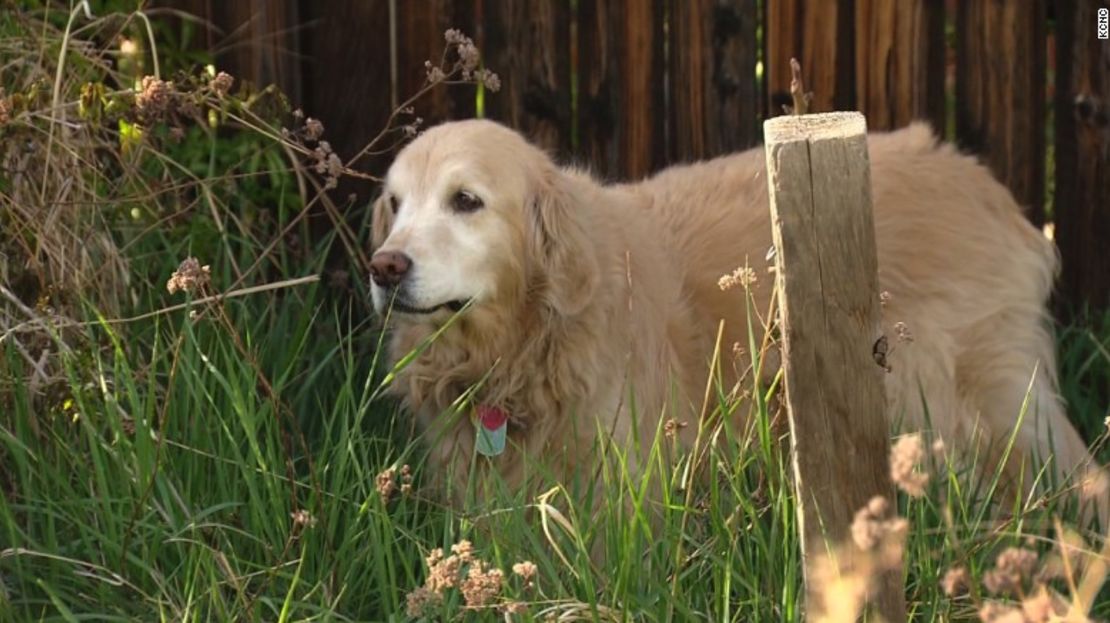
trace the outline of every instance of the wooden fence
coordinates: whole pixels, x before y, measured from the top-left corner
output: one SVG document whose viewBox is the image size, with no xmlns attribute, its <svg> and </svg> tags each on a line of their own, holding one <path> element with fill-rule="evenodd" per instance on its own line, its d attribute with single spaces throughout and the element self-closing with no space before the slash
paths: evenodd
<svg viewBox="0 0 1110 623">
<path fill-rule="evenodd" d="M 1096 40 L 1096 11 L 1109 0 L 534 0 L 163 0 L 161 4 L 195 13 L 213 25 L 197 42 L 214 50 L 220 67 L 257 83 L 277 82 L 311 115 L 322 119 L 339 154 L 351 155 L 380 129 L 393 104 L 420 86 L 424 59 L 438 58 L 446 28 L 456 27 L 475 37 L 488 66 L 501 76 L 503 91 L 485 98 L 485 115 L 513 125 L 563 159 L 587 163 L 601 175 L 614 179 L 640 177 L 670 163 L 704 158 L 758 144 L 762 119 L 779 114 L 789 82 L 789 57 L 799 57 L 808 86 L 815 92 L 813 111 L 861 110 L 874 130 L 897 128 L 919 118 L 929 120 L 965 149 L 980 154 L 1038 225 L 1053 219 L 1064 264 L 1059 309 L 1110 308 L 1110 267 L 1100 248 L 1110 244 L 1110 42 Z M 417 108 L 429 122 L 475 115 L 473 91 L 438 92 Z M 1046 197 L 1055 208 L 1046 215 Z"/>
</svg>

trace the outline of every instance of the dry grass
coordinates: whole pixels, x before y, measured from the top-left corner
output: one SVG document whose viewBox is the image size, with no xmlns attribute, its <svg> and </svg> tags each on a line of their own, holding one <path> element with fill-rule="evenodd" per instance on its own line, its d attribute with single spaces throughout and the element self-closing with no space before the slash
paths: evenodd
<svg viewBox="0 0 1110 623">
<path fill-rule="evenodd" d="M 355 266 L 365 267 L 364 245 L 327 193 L 342 175 L 377 178 L 354 168 L 364 155 L 389 151 L 419 131 L 422 122 L 411 106 L 433 88 L 465 83 L 497 87 L 497 75 L 476 67 L 480 57 L 472 41 L 457 31 L 448 31 L 440 63 L 428 63 L 426 85 L 396 109 L 381 133 L 346 162 L 330 149 L 322 122 L 290 109 L 277 89 L 237 89 L 234 77 L 212 69 L 161 76 L 151 22 L 142 11 L 96 16 L 85 1 L 72 6 L 46 0 L 39 7 L 5 9 L 0 37 L 0 50 L 9 61 L 0 66 L 0 321 L 0 343 L 11 343 L 31 372 L 26 381 L 37 395 L 64 379 L 57 353 L 82 337 L 69 330 L 91 309 L 109 320 L 140 306 L 157 279 L 143 278 L 129 264 L 128 249 L 194 215 L 207 213 L 221 236 L 223 257 L 232 264 L 237 277 L 227 291 L 252 291 L 246 280 L 257 277 L 312 209 L 324 210 Z M 277 168 L 233 174 L 212 170 L 205 176 L 175 154 L 199 131 L 202 137 L 237 132 L 278 148 L 284 160 Z M 296 178 L 299 212 L 278 232 L 266 232 L 229 206 L 244 178 L 274 175 Z M 233 239 L 256 242 L 260 236 L 274 236 L 249 267 L 239 266 Z"/>
</svg>

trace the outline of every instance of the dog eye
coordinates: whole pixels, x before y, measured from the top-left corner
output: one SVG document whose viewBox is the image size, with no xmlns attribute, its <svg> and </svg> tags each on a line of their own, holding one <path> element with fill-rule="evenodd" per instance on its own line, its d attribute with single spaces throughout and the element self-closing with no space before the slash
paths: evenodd
<svg viewBox="0 0 1110 623">
<path fill-rule="evenodd" d="M 388 202 L 390 209 L 393 214 L 397 214 L 399 207 L 399 203 L 396 197 L 392 195 L 388 196 Z"/>
<path fill-rule="evenodd" d="M 474 194 L 467 191 L 458 191 L 452 199 L 452 208 L 458 212 L 473 212 L 481 209 L 484 205 L 481 199 Z"/>
</svg>

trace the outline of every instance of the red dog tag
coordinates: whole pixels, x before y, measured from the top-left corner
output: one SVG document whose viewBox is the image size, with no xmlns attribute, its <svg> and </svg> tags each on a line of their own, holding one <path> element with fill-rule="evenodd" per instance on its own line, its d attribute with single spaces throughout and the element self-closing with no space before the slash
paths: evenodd
<svg viewBox="0 0 1110 623">
<path fill-rule="evenodd" d="M 477 419 L 476 426 L 476 447 L 478 452 L 485 456 L 493 457 L 502 454 L 506 444 L 508 413 L 498 407 L 487 405 L 479 405 L 476 410 Z"/>
</svg>

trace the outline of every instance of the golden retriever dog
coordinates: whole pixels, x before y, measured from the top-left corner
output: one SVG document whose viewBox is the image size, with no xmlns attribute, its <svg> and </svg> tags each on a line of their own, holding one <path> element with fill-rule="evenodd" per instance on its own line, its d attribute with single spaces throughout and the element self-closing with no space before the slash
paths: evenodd
<svg viewBox="0 0 1110 623">
<path fill-rule="evenodd" d="M 763 148 L 669 169 L 638 183 L 605 186 L 583 171 L 561 167 L 513 130 L 485 120 L 446 123 L 426 131 L 400 152 L 388 172 L 373 217 L 372 298 L 376 310 L 388 318 L 392 360 L 420 352 L 398 371 L 392 386 L 428 437 L 432 471 L 466 482 L 480 435 L 505 434 L 506 444 L 481 442 L 489 464 L 514 487 L 537 460 L 561 475 L 591 467 L 599 434 L 648 449 L 664 420 L 694 422 L 700 413 L 720 322 L 725 345 L 749 343 L 744 290 L 722 290 L 720 278 L 748 264 L 760 277 L 750 288 L 758 309 L 766 309 L 774 287 L 766 259 L 772 240 Z M 880 283 L 889 296 L 884 305 L 884 329 L 894 343 L 895 323 L 905 323 L 914 339 L 891 350 L 886 385 L 891 421 L 908 431 L 931 429 L 953 448 L 978 451 L 977 433 L 1004 444 L 1030 396 L 1008 472 L 1031 483 L 1034 463 L 1047 461 L 1054 476 L 1101 475 L 1056 394 L 1054 348 L 1045 309 L 1056 269 L 1054 246 L 1024 219 L 1011 194 L 977 161 L 938 141 L 925 125 L 868 137 Z M 739 366 L 722 366 L 726 388 L 738 383 Z M 689 444 L 697 425 L 680 429 L 681 440 Z"/>
</svg>

